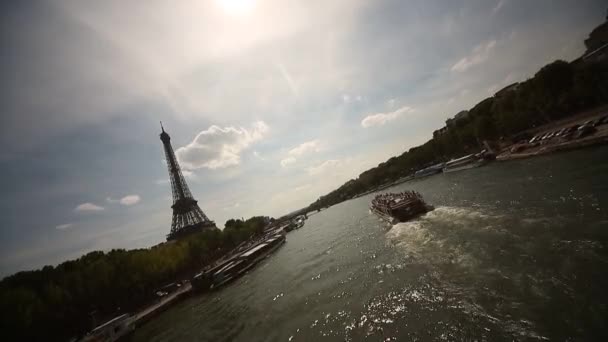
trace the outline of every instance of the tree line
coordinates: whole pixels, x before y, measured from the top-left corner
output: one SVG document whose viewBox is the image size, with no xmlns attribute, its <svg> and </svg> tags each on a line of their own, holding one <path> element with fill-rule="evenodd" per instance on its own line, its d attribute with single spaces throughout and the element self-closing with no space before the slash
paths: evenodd
<svg viewBox="0 0 608 342">
<path fill-rule="evenodd" d="M 165 243 L 146 249 L 125 250 L 115 249 L 108 252 L 98 251 L 91 252 L 77 259 L 64 262 L 56 266 L 46 266 L 39 270 L 20 272 L 5 278 L 0 282 L 0 328 L 5 341 L 65 341 L 73 337 L 81 336 L 92 328 L 92 314 L 98 318 L 99 323 L 122 313 L 133 312 L 154 300 L 156 291 L 164 285 L 182 279 L 187 279 L 204 267 L 228 252 L 242 242 L 262 233 L 270 218 L 258 216 L 246 220 L 232 219 L 227 221 L 224 230 L 215 229 L 205 231 L 171 243 Z"/>
<path fill-rule="evenodd" d="M 506 87 L 494 95 L 483 100 L 462 115 L 447 120 L 444 128 L 434 132 L 433 138 L 422 145 L 414 147 L 366 171 L 309 205 L 308 210 L 318 210 L 335 204 L 363 193 L 378 186 L 412 174 L 417 170 L 428 166 L 483 149 L 482 141 L 515 142 L 530 138 L 526 130 L 608 103 L 608 53 L 603 51 L 604 57 L 580 58 L 572 62 L 558 60 L 543 67 L 530 79 Z M 589 54 L 608 43 L 608 21 L 595 28 L 585 43 Z"/>
</svg>

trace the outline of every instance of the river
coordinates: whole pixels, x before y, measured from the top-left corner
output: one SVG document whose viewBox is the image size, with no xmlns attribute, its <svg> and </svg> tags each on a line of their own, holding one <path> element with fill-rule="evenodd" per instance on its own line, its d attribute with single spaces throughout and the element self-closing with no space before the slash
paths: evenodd
<svg viewBox="0 0 608 342">
<path fill-rule="evenodd" d="M 310 217 L 304 227 L 287 235 L 287 243 L 248 274 L 219 291 L 190 298 L 171 308 L 136 331 L 132 340 L 139 341 L 429 341 L 476 340 L 482 341 L 543 340 L 608 340 L 608 146 L 509 162 L 497 162 L 481 168 L 439 175 L 402 184 L 383 191 L 417 190 L 436 209 L 413 221 L 389 227 L 368 211 L 368 205 L 373 194 L 339 204 Z"/>
</svg>

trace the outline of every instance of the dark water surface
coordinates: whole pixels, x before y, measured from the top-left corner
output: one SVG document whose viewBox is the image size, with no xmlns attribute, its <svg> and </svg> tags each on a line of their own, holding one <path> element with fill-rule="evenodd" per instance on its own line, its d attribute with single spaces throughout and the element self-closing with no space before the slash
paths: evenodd
<svg viewBox="0 0 608 342">
<path fill-rule="evenodd" d="M 311 217 L 302 229 L 288 234 L 286 245 L 240 280 L 215 293 L 193 297 L 172 308 L 136 331 L 134 341 L 407 341 L 477 340 L 481 341 L 542 340 L 608 340 L 608 146 L 519 161 L 497 163 L 481 168 L 440 175 L 399 185 L 390 190 L 416 189 L 437 209 L 414 221 L 393 226 L 390 230 L 367 210 L 371 195 L 339 204 Z"/>
</svg>

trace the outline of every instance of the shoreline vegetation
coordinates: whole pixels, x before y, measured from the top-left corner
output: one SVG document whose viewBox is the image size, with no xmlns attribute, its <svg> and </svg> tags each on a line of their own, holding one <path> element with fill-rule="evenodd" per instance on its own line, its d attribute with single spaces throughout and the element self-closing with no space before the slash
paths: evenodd
<svg viewBox="0 0 608 342">
<path fill-rule="evenodd" d="M 412 178 L 417 170 L 469 154 L 475 153 L 485 148 L 484 141 L 503 151 L 514 145 L 528 140 L 534 136 L 532 133 L 574 117 L 578 117 L 583 112 L 599 108 L 608 104 L 608 16 L 605 22 L 594 29 L 585 43 L 587 49 L 583 56 L 571 62 L 558 60 L 544 66 L 533 77 L 522 82 L 509 85 L 483 100 L 470 109 L 462 111 L 446 121 L 446 126 L 433 132 L 433 137 L 428 141 L 363 172 L 355 179 L 351 179 L 338 188 L 319 198 L 301 211 L 305 212 L 321 210 L 346 200 L 357 197 Z M 527 157 L 565 149 L 585 146 L 590 140 L 585 143 L 573 143 L 524 154 L 518 157 Z M 595 143 L 604 143 L 606 139 L 602 138 Z"/>
<path fill-rule="evenodd" d="M 269 220 L 267 217 L 253 217 L 247 220 L 227 220 L 224 231 L 217 229 L 203 232 L 183 240 L 160 244 L 147 249 L 94 251 L 74 260 L 32 271 L 23 271 L 6 277 L 0 281 L 0 327 L 6 340 L 33 341 L 63 341 L 82 336 L 91 329 L 93 320 L 100 323 L 121 313 L 138 311 L 157 300 L 156 291 L 169 283 L 188 278 L 195 272 L 227 255 L 242 242 L 261 235 Z M 301 211 L 318 210 L 396 183 L 427 166 L 480 150 L 485 140 L 505 147 L 530 138 L 530 132 L 585 111 L 608 103 L 608 57 L 606 52 L 597 53 L 608 44 L 608 21 L 594 30 L 585 42 L 587 50 L 584 56 L 572 62 L 558 60 L 543 67 L 531 78 L 523 82 L 510 85 L 471 108 L 446 121 L 446 126 L 435 131 L 431 140 L 360 174 L 358 178 L 349 181 L 337 189 L 322 197 Z"/>
<path fill-rule="evenodd" d="M 39 270 L 19 272 L 3 279 L 0 283 L 0 310 L 2 317 L 0 324 L 4 336 L 10 341 L 64 341 L 84 335 L 96 325 L 121 314 L 137 312 L 158 300 L 157 291 L 166 285 L 181 280 L 188 280 L 196 272 L 227 255 L 241 243 L 261 235 L 265 227 L 275 219 L 259 216 L 245 220 L 231 219 L 226 222 L 224 230 L 215 229 L 201 232 L 182 240 L 157 245 L 150 248 L 129 250 L 115 249 L 108 252 L 93 251 L 75 260 L 66 261 L 56 266 L 46 266 Z"/>
</svg>

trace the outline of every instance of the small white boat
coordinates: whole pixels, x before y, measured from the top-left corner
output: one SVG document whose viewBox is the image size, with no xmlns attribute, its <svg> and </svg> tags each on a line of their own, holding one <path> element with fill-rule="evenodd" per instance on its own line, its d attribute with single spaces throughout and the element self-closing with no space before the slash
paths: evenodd
<svg viewBox="0 0 608 342">
<path fill-rule="evenodd" d="M 472 154 L 456 159 L 451 160 L 445 163 L 443 170 L 444 173 L 457 171 L 479 167 L 485 165 L 493 159 L 494 155 L 488 153 L 487 154 L 485 150 L 480 153 L 476 154 Z"/>
</svg>

